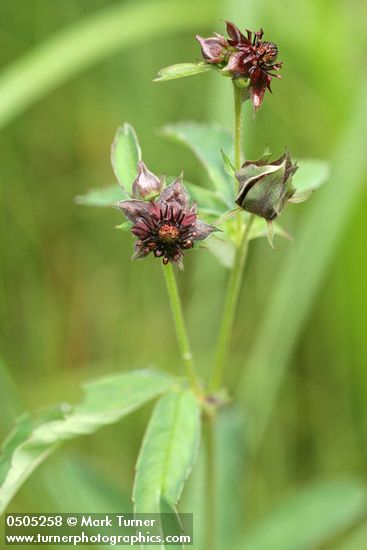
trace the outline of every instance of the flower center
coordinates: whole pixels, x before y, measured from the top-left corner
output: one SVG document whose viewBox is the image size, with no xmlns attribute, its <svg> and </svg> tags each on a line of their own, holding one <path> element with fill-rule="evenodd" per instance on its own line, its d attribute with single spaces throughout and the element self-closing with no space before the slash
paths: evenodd
<svg viewBox="0 0 367 550">
<path fill-rule="evenodd" d="M 271 63 L 275 61 L 277 57 L 278 53 L 278 49 L 276 45 L 274 43 L 270 42 L 260 42 L 258 47 L 257 49 L 257 53 L 258 55 L 264 63 Z"/>
<path fill-rule="evenodd" d="M 169 224 L 164 224 L 159 228 L 158 232 L 158 236 L 161 241 L 169 244 L 175 242 L 178 238 L 180 234 L 179 230 L 176 226 Z"/>
</svg>

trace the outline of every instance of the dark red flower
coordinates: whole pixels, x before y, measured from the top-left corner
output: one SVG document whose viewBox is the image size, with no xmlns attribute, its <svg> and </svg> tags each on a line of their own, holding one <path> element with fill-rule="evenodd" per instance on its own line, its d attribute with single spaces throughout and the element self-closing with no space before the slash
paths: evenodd
<svg viewBox="0 0 367 550">
<path fill-rule="evenodd" d="M 270 85 L 272 78 L 281 78 L 279 74 L 274 74 L 274 71 L 278 71 L 282 66 L 282 62 L 275 63 L 278 55 L 278 48 L 273 42 L 263 41 L 262 38 L 264 33 L 262 29 L 256 32 L 246 30 L 246 36 L 232 22 L 227 22 L 227 32 L 229 36 L 228 40 L 218 34 L 216 38 L 205 39 L 197 37 L 200 42 L 204 59 L 208 63 L 216 64 L 218 68 L 225 74 L 230 75 L 234 81 L 241 79 L 249 79 L 249 95 L 254 107 L 255 111 L 259 109 L 262 103 L 266 89 L 271 90 Z M 215 55 L 214 46 L 209 47 L 214 39 L 218 50 L 220 45 L 220 55 Z M 214 51 L 210 56 L 211 50 Z"/>
<path fill-rule="evenodd" d="M 117 206 L 133 224 L 131 231 L 138 239 L 135 244 L 135 250 L 133 259 L 143 258 L 152 252 L 155 257 L 162 258 L 164 264 L 172 262 L 182 265 L 183 250 L 192 248 L 195 242 L 204 239 L 218 229 L 197 219 L 196 204 L 189 205 L 189 196 L 180 176 L 173 183 L 166 187 L 155 201 L 128 200 L 118 202 Z"/>
</svg>

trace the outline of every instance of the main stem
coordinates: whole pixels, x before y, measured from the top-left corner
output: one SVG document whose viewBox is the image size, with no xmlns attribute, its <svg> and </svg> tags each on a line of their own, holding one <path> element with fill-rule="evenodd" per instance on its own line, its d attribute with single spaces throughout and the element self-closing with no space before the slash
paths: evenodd
<svg viewBox="0 0 367 550">
<path fill-rule="evenodd" d="M 177 283 L 173 268 L 171 263 L 169 263 L 163 268 L 173 319 L 178 343 L 185 371 L 192 387 L 196 392 L 200 392 L 200 384 L 194 368 L 193 359 L 187 331 L 182 309 L 181 301 L 178 290 Z"/>
<path fill-rule="evenodd" d="M 236 247 L 236 253 L 233 267 L 228 284 L 228 289 L 220 328 L 215 360 L 209 385 L 209 391 L 215 391 L 220 388 L 227 357 L 240 290 L 245 262 L 247 254 L 249 236 L 254 217 L 252 214 L 248 219 L 245 228 L 243 226 L 243 221 L 239 215 L 238 231 L 241 236 Z M 234 139 L 235 169 L 237 170 L 241 167 L 242 157 L 242 107 L 245 90 L 234 85 Z"/>
<path fill-rule="evenodd" d="M 236 171 L 241 167 L 242 159 L 242 110 L 243 102 L 244 90 L 233 84 L 234 96 L 234 164 Z M 236 180 L 234 181 L 235 185 L 236 185 Z"/>
<path fill-rule="evenodd" d="M 214 392 L 220 388 L 222 380 L 224 368 L 228 354 L 229 346 L 232 334 L 232 330 L 240 291 L 243 273 L 248 247 L 248 241 L 251 228 L 254 218 L 253 214 L 247 222 L 237 249 L 236 253 L 234 266 L 229 279 L 227 295 L 224 308 L 219 335 L 215 360 L 209 390 Z"/>
<path fill-rule="evenodd" d="M 230 276 L 224 309 L 220 329 L 215 359 L 209 383 L 209 391 L 214 392 L 220 388 L 227 357 L 238 300 L 242 281 L 243 271 L 247 253 L 249 235 L 254 216 L 250 216 L 244 228 L 242 216 L 237 215 L 237 230 L 240 237 L 237 244 L 234 265 Z M 216 544 L 216 534 L 214 529 L 217 521 L 217 513 L 216 506 L 217 500 L 215 486 L 216 477 L 215 444 L 215 408 L 208 415 L 208 424 L 206 436 L 207 456 L 207 477 L 206 475 L 208 507 L 206 535 L 208 546 L 211 550 L 215 550 Z M 241 167 L 242 159 L 242 107 L 244 98 L 247 91 L 234 85 L 234 157 L 236 171 Z M 237 192 L 237 183 L 235 179 L 234 184 Z"/>
</svg>

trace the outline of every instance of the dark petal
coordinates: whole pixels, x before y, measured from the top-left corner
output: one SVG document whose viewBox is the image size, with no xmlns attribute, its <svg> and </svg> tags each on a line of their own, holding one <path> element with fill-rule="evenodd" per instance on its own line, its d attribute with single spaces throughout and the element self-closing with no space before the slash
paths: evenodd
<svg viewBox="0 0 367 550">
<path fill-rule="evenodd" d="M 220 63 L 223 61 L 228 45 L 223 37 L 217 36 L 215 37 L 203 38 L 197 34 L 196 37 L 199 42 L 201 46 L 202 55 L 207 63 Z"/>
<path fill-rule="evenodd" d="M 177 179 L 164 189 L 158 199 L 157 198 L 157 203 L 161 206 L 175 206 L 184 210 L 188 209 L 189 197 L 188 193 L 182 182 L 182 174 Z"/>
<path fill-rule="evenodd" d="M 247 67 L 243 63 L 243 58 L 247 57 L 245 53 L 239 51 L 230 54 L 227 65 L 225 66 L 225 70 L 234 75 L 241 75 L 247 77 L 249 76 Z"/>
<path fill-rule="evenodd" d="M 192 224 L 196 222 L 197 218 L 197 216 L 195 212 L 194 212 L 189 211 L 185 213 L 181 221 L 180 225 L 184 228 L 191 226 Z"/>
<path fill-rule="evenodd" d="M 260 69 L 256 69 L 251 75 L 250 97 L 254 107 L 255 112 L 260 108 L 263 101 L 264 95 L 268 85 L 272 78 Z"/>
<path fill-rule="evenodd" d="M 149 236 L 151 232 L 150 231 L 147 225 L 142 221 L 141 221 L 136 224 L 135 224 L 131 230 L 132 233 L 136 236 L 140 238 L 145 238 Z"/>
<path fill-rule="evenodd" d="M 158 221 L 160 219 L 161 215 L 161 210 L 160 206 L 157 202 L 151 201 L 149 204 L 149 208 L 150 214 L 152 218 Z"/>
<path fill-rule="evenodd" d="M 241 42 L 248 41 L 236 25 L 231 22 L 227 21 L 226 23 L 227 31 L 228 34 L 232 40 L 228 42 L 232 45 L 237 45 Z"/>
<path fill-rule="evenodd" d="M 149 204 L 143 201 L 132 199 L 134 200 L 119 201 L 121 202 L 116 203 L 116 207 L 121 210 L 128 220 L 135 223 L 143 216 L 149 216 Z"/>
<path fill-rule="evenodd" d="M 203 240 L 209 236 L 212 232 L 219 231 L 219 229 L 200 220 L 197 220 L 193 229 L 192 237 L 194 241 Z"/>
</svg>

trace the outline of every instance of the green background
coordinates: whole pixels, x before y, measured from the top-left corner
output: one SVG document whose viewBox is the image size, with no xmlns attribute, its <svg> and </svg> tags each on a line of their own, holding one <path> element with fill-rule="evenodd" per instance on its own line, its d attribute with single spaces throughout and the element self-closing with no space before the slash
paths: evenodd
<svg viewBox="0 0 367 550">
<path fill-rule="evenodd" d="M 366 131 L 366 30 L 364 1 L 338 2 L 327 0 L 222 2 L 210 0 L 182 1 L 32 0 L 0 1 L 1 72 L 0 77 L 0 227 L 0 362 L 1 438 L 9 432 L 16 416 L 24 410 L 37 411 L 54 403 L 80 399 L 79 382 L 96 375 L 154 365 L 175 373 L 180 366 L 159 262 L 152 258 L 131 264 L 132 237 L 113 228 L 123 220 L 118 211 L 77 206 L 73 198 L 89 189 L 114 182 L 108 153 L 116 127 L 127 119 L 136 128 L 147 164 L 155 173 L 178 174 L 183 169 L 188 180 L 206 185 L 204 171 L 187 151 L 159 136 L 159 127 L 180 120 L 215 121 L 232 128 L 232 99 L 229 81 L 212 73 L 160 84 L 151 83 L 158 69 L 169 64 L 200 59 L 200 49 L 193 35 L 224 31 L 224 19 L 231 19 L 242 28 L 265 28 L 265 39 L 276 43 L 285 66 L 255 119 L 246 106 L 245 147 L 248 158 L 259 156 L 267 144 L 277 157 L 287 145 L 294 157 L 331 159 L 330 181 L 304 205 L 289 206 L 280 221 L 294 237 L 293 243 L 278 239 L 275 253 L 264 239 L 251 243 L 246 279 L 233 335 L 233 352 L 226 374 L 226 383 L 238 403 L 223 413 L 224 423 L 234 431 L 227 444 L 234 456 L 219 452 L 223 470 L 221 505 L 235 504 L 239 518 L 226 526 L 233 534 L 248 527 L 295 489 L 315 480 L 346 476 L 363 480 L 366 475 L 367 395 L 366 188 L 365 157 Z M 134 465 L 150 407 L 119 424 L 66 446 L 39 469 L 14 500 L 11 511 L 128 511 Z M 215 343 L 227 273 L 206 250 L 186 254 L 185 270 L 179 279 L 197 362 L 205 376 Z M 200 466 L 184 497 L 181 510 L 200 514 Z M 353 533 L 339 537 L 352 550 L 367 547 L 352 545 Z M 247 415 L 253 428 L 249 446 L 246 441 Z M 339 539 L 325 547 L 339 549 Z"/>
</svg>

